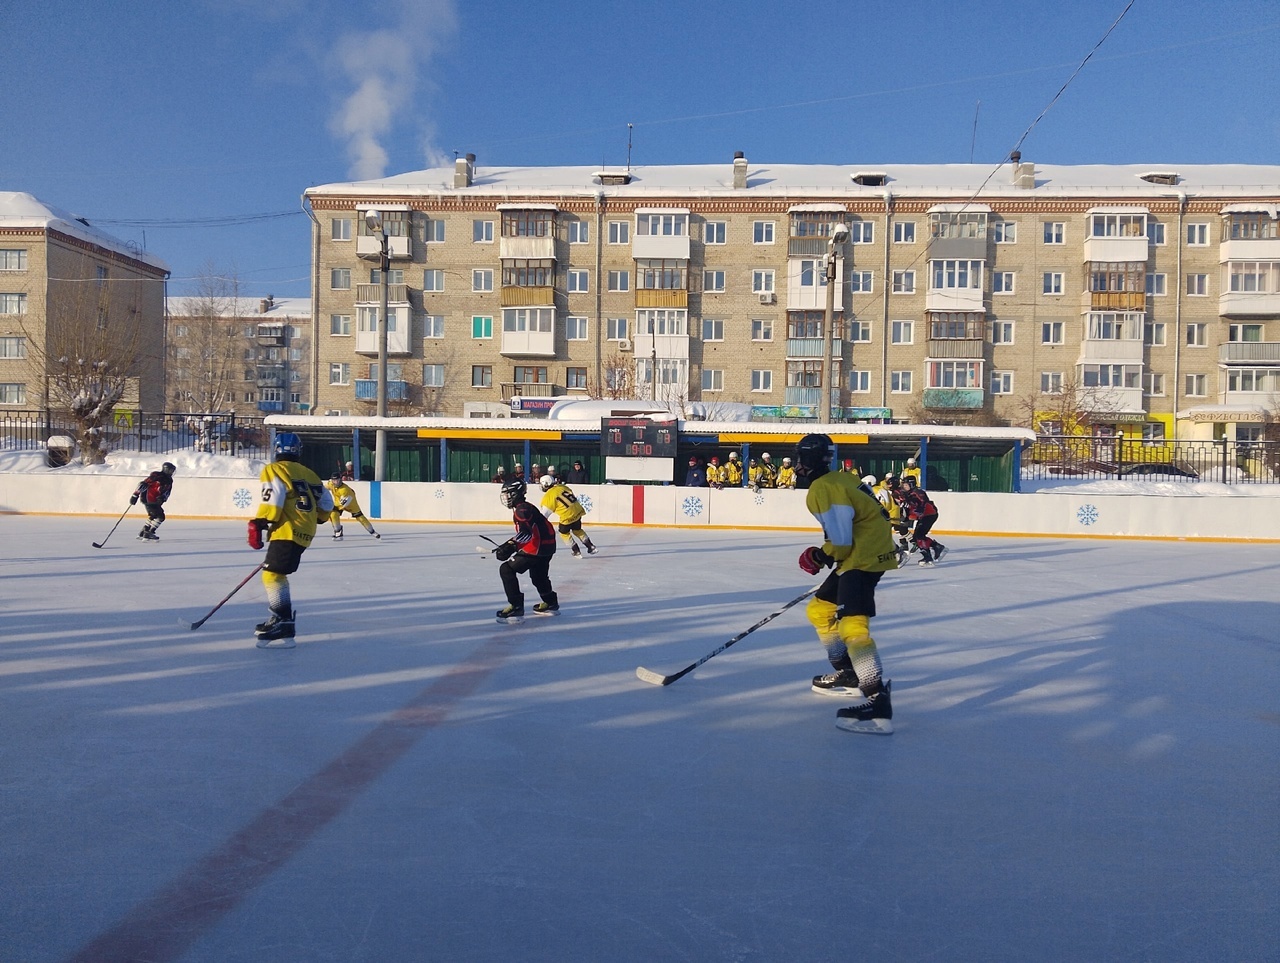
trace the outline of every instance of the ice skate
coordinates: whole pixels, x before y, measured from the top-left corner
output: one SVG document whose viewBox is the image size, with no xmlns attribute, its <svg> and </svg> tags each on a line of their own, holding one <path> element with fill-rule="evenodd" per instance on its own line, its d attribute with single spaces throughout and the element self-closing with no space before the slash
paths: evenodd
<svg viewBox="0 0 1280 963">
<path fill-rule="evenodd" d="M 940 560 L 948 550 L 944 545 L 935 542 L 934 548 L 933 559 L 935 562 Z"/>
<path fill-rule="evenodd" d="M 520 623 L 524 621 L 524 608 L 522 604 L 518 606 L 509 604 L 496 612 L 496 620 L 500 623 Z"/>
<path fill-rule="evenodd" d="M 296 613 L 292 612 L 286 617 L 274 612 L 269 618 L 255 627 L 255 634 L 257 638 L 257 648 L 291 648 L 295 646 L 295 619 Z"/>
<path fill-rule="evenodd" d="M 546 616 L 558 616 L 560 613 L 558 602 L 550 602 L 540 601 L 533 606 L 533 610 L 535 614 Z"/>
<path fill-rule="evenodd" d="M 854 670 L 842 670 L 827 674 L 813 677 L 811 688 L 815 693 L 846 698 L 862 698 L 863 694 L 859 687 L 859 680 Z"/>
<path fill-rule="evenodd" d="M 886 681 L 883 686 L 868 696 L 866 702 L 837 711 L 837 727 L 845 731 L 861 733 L 889 735 L 893 732 L 890 692 L 890 684 Z"/>
<path fill-rule="evenodd" d="M 598 548 L 593 543 L 589 542 L 586 545 L 588 555 L 593 555 L 598 552 Z"/>
</svg>

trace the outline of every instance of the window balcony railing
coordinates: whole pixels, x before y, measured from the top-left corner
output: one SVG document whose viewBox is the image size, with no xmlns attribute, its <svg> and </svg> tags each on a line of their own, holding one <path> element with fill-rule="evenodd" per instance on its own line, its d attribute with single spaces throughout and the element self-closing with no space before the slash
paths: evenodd
<svg viewBox="0 0 1280 963">
<path fill-rule="evenodd" d="M 784 392 L 784 404 L 792 406 L 820 406 L 822 393 L 822 387 L 792 386 L 786 386 Z M 830 391 L 830 401 L 833 411 L 839 406 L 840 398 L 839 389 L 833 387 Z"/>
<path fill-rule="evenodd" d="M 355 399 L 362 401 L 377 401 L 377 379 L 356 379 L 354 383 Z M 387 380 L 387 401 L 407 401 L 410 397 L 410 386 L 407 381 L 399 380 Z"/>
<path fill-rule="evenodd" d="M 635 308 L 688 308 L 688 291 L 683 289 L 636 289 L 635 294 Z"/>
<path fill-rule="evenodd" d="M 356 303 L 362 305 L 381 305 L 381 284 L 375 283 L 357 283 L 356 288 Z M 409 303 L 408 288 L 407 284 L 387 284 L 388 294 L 388 304 L 404 305 Z"/>
<path fill-rule="evenodd" d="M 922 391 L 924 408 L 950 410 L 965 410 L 982 409 L 984 402 L 984 391 L 980 388 L 926 388 Z"/>
<path fill-rule="evenodd" d="M 516 307 L 553 305 L 555 301 L 555 289 L 551 286 L 508 285 L 501 288 L 500 295 L 500 307 Z"/>
<path fill-rule="evenodd" d="M 985 340 L 978 338 L 946 339 L 938 339 L 930 338 L 927 343 L 928 357 L 939 359 L 980 359 L 984 357 Z"/>
<path fill-rule="evenodd" d="M 532 383 L 528 382 L 501 382 L 500 387 L 503 402 L 509 402 L 512 397 L 518 396 L 528 398 L 545 398 L 561 396 L 565 394 L 565 388 L 561 385 L 543 382 Z"/>
<path fill-rule="evenodd" d="M 824 339 L 818 338 L 788 338 L 786 344 L 786 358 L 790 360 L 795 359 L 821 359 L 824 351 Z M 844 358 L 846 341 L 840 339 L 836 339 L 831 342 L 831 357 L 836 360 Z"/>
<path fill-rule="evenodd" d="M 285 409 L 285 403 L 282 401 L 260 401 L 256 403 L 259 411 L 271 413 L 282 413 Z"/>
<path fill-rule="evenodd" d="M 1280 315 L 1280 293 L 1260 292 L 1223 292 L 1219 298 L 1219 314 L 1228 317 L 1256 317 Z"/>
<path fill-rule="evenodd" d="M 356 252 L 359 258 L 376 259 L 381 257 L 381 240 L 379 236 L 373 235 L 359 235 L 356 240 Z M 391 259 L 403 260 L 411 258 L 412 248 L 411 239 L 407 236 L 389 236 L 388 241 L 388 254 Z"/>
<path fill-rule="evenodd" d="M 1219 362 L 1226 364 L 1267 364 L 1280 363 L 1280 342 L 1230 342 L 1219 346 Z"/>
<path fill-rule="evenodd" d="M 1083 302 L 1083 308 L 1090 310 L 1111 310 L 1145 312 L 1146 308 L 1146 292 L 1118 291 L 1090 291 L 1084 293 Z"/>
</svg>

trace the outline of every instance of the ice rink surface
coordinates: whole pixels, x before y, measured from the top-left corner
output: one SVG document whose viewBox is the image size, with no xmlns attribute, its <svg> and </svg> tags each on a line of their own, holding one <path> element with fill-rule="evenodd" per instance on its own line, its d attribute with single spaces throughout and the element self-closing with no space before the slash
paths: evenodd
<svg viewBox="0 0 1280 963">
<path fill-rule="evenodd" d="M 577 562 L 561 549 L 551 569 L 565 614 L 506 627 L 492 620 L 503 601 L 494 560 L 475 551 L 481 533 L 504 539 L 504 527 L 379 524 L 380 542 L 348 522 L 343 543 L 321 535 L 291 580 L 300 636 L 295 650 L 257 650 L 251 631 L 267 610 L 257 577 L 197 632 L 186 631 L 255 566 L 241 522 L 169 520 L 157 545 L 138 542 L 133 516 L 97 551 L 113 519 L 7 516 L 0 572 L 0 774 L 0 961 L 19 961 L 626 961 L 1276 960 L 1280 955 L 1280 730 L 1276 546 L 950 537 L 943 563 L 886 575 L 873 628 L 894 690 L 895 735 L 851 735 L 833 726 L 840 701 L 808 691 L 827 663 L 800 604 L 666 689 L 637 681 L 637 665 L 670 673 L 691 663 L 814 585 L 795 565 L 811 535 L 588 527 L 602 554 Z"/>
</svg>

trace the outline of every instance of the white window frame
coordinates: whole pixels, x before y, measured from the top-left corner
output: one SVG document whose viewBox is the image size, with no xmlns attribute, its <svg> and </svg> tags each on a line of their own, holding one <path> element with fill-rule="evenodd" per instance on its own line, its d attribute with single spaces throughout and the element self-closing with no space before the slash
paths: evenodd
<svg viewBox="0 0 1280 963">
<path fill-rule="evenodd" d="M 871 391 L 871 371 L 868 369 L 851 369 L 848 374 L 848 378 L 847 383 L 850 394 L 869 394 Z"/>
<path fill-rule="evenodd" d="M 916 225 L 915 221 L 895 221 L 893 227 L 893 243 L 898 244 L 908 244 L 915 243 Z"/>
<path fill-rule="evenodd" d="M 424 363 L 422 366 L 422 387 L 427 388 L 444 388 L 445 365 L 438 363 Z"/>
<path fill-rule="evenodd" d="M 568 293 L 589 293 L 589 282 L 590 274 L 589 270 L 583 269 L 569 269 L 566 273 L 566 288 Z"/>
<path fill-rule="evenodd" d="M 9 360 L 22 360 L 27 358 L 27 340 L 25 336 L 13 335 L 0 337 L 0 359 Z"/>
<path fill-rule="evenodd" d="M 479 293 L 489 293 L 493 291 L 494 279 L 494 271 L 490 268 L 477 268 L 472 270 L 472 292 Z"/>
<path fill-rule="evenodd" d="M 1017 227 L 1017 221 L 996 219 L 991 222 L 991 227 L 994 243 L 998 245 L 1011 245 L 1016 243 Z"/>
<path fill-rule="evenodd" d="M 914 344 L 914 319 L 891 320 L 891 344 L 900 345 L 909 345 Z"/>
<path fill-rule="evenodd" d="M 913 374 L 912 370 L 895 370 L 890 372 L 890 394 L 909 394 L 912 392 Z"/>
<path fill-rule="evenodd" d="M 1211 242 L 1210 224 L 1206 222 L 1190 222 L 1185 225 L 1187 247 L 1208 247 Z"/>
<path fill-rule="evenodd" d="M 1208 325 L 1205 323 L 1193 323 L 1186 324 L 1186 337 L 1185 344 L 1189 347 L 1207 347 L 1207 337 Z"/>
<path fill-rule="evenodd" d="M 442 293 L 445 289 L 445 273 L 443 269 L 424 269 L 423 276 L 423 291 L 426 293 Z"/>
<path fill-rule="evenodd" d="M 704 317 L 702 320 L 702 336 L 701 340 L 704 342 L 724 342 L 724 331 L 725 323 L 724 319 L 716 318 L 708 318 Z"/>
<path fill-rule="evenodd" d="M 1162 297 L 1166 295 L 1167 287 L 1167 277 L 1165 273 L 1151 272 L 1147 272 L 1145 282 L 1147 295 L 1151 297 Z"/>
<path fill-rule="evenodd" d="M 752 236 L 754 245 L 772 245 L 775 243 L 776 231 L 776 221 L 769 221 L 760 220 L 752 222 Z"/>
<path fill-rule="evenodd" d="M 1015 321 L 1003 319 L 993 319 L 988 325 L 988 337 L 992 345 L 1010 345 L 1015 344 Z"/>
<path fill-rule="evenodd" d="M 1064 292 L 1064 272 L 1043 272 L 1042 279 L 1042 294 L 1046 296 L 1062 296 Z"/>
<path fill-rule="evenodd" d="M 331 271 L 331 290 L 350 290 L 352 281 L 352 272 L 350 268 L 333 268 Z"/>
<path fill-rule="evenodd" d="M 27 404 L 26 383 L 9 382 L 0 384 L 0 404 L 22 406 Z"/>
<path fill-rule="evenodd" d="M 1149 218 L 1147 222 L 1147 234 L 1150 245 L 1155 246 L 1164 246 L 1166 243 L 1166 225 L 1162 223 Z"/>
<path fill-rule="evenodd" d="M 1016 272 L 1010 271 L 996 271 L 992 273 L 992 294 L 1011 295 L 1016 293 Z"/>
<path fill-rule="evenodd" d="M 773 373 L 771 369 L 753 369 L 751 373 L 751 382 L 752 386 L 750 390 L 754 393 L 772 393 L 772 375 Z"/>
<path fill-rule="evenodd" d="M 752 273 L 752 293 L 757 294 L 762 294 L 775 293 L 775 271 L 772 269 L 755 269 Z"/>
<path fill-rule="evenodd" d="M 892 272 L 892 293 L 902 295 L 910 295 L 915 293 L 915 276 L 916 272 L 913 270 L 896 270 Z"/>
<path fill-rule="evenodd" d="M 1066 322 L 1061 320 L 1047 320 L 1041 322 L 1041 336 L 1040 343 L 1047 345 L 1064 345 Z"/>
<path fill-rule="evenodd" d="M 24 248 L 17 248 L 13 249 L 0 249 L 0 271 L 7 272 L 25 272 L 28 268 L 28 251 Z"/>
<path fill-rule="evenodd" d="M 482 244 L 490 244 L 494 243 L 495 230 L 495 222 L 492 220 L 480 219 L 473 219 L 473 243 Z"/>
<path fill-rule="evenodd" d="M 704 222 L 703 238 L 704 244 L 715 246 L 723 245 L 727 243 L 727 221 L 709 221 Z"/>
<path fill-rule="evenodd" d="M 611 341 L 616 342 L 628 339 L 628 332 L 630 325 L 630 319 L 625 318 L 606 318 L 606 341 Z"/>
<path fill-rule="evenodd" d="M 1143 395 L 1149 397 L 1163 397 L 1165 394 L 1165 377 L 1163 372 L 1146 371 L 1143 375 Z"/>
<path fill-rule="evenodd" d="M 611 220 L 607 222 L 607 243 L 610 245 L 625 245 L 630 243 L 630 221 Z"/>
<path fill-rule="evenodd" d="M 1209 275 L 1204 273 L 1192 273 L 1186 275 L 1186 295 L 1189 297 L 1207 297 L 1209 294 L 1208 286 Z"/>
<path fill-rule="evenodd" d="M 989 386 L 989 394 L 994 395 L 1010 395 L 1014 393 L 1014 371 L 992 369 L 990 373 Z"/>
<path fill-rule="evenodd" d="M 874 280 L 872 271 L 849 271 L 848 277 L 851 293 L 862 293 L 867 294 L 874 293 Z"/>
<path fill-rule="evenodd" d="M 1206 374 L 1189 374 L 1185 375 L 1184 383 L 1185 387 L 1184 395 L 1187 397 L 1207 397 L 1208 393 L 1208 379 Z"/>
<path fill-rule="evenodd" d="M 846 325 L 846 340 L 851 343 L 869 344 L 872 340 L 872 328 L 870 322 L 850 318 Z"/>
<path fill-rule="evenodd" d="M 870 244 L 874 243 L 874 222 L 870 221 L 864 221 L 855 219 L 849 222 L 849 229 L 850 243 L 857 245 L 860 244 Z"/>
<path fill-rule="evenodd" d="M 630 271 L 626 269 L 608 270 L 607 277 L 608 291 L 615 292 L 626 292 L 630 290 Z"/>
<path fill-rule="evenodd" d="M 349 362 L 331 362 L 329 366 L 329 385 L 349 385 L 351 382 L 351 376 L 350 372 L 351 366 Z"/>
<path fill-rule="evenodd" d="M 704 392 L 722 392 L 724 389 L 724 369 L 711 369 L 703 368 L 701 375 L 701 390 Z"/>
<path fill-rule="evenodd" d="M 567 341 L 588 341 L 588 325 L 589 319 L 584 316 L 579 316 L 567 315 L 565 318 L 565 336 Z"/>
<path fill-rule="evenodd" d="M 444 315 L 425 314 L 422 316 L 423 324 L 423 336 L 424 340 L 439 340 L 444 339 L 445 335 L 444 330 Z"/>
<path fill-rule="evenodd" d="M 567 227 L 567 237 L 568 243 L 572 245 L 589 243 L 590 239 L 590 222 L 582 220 L 573 220 L 568 222 Z"/>
<path fill-rule="evenodd" d="M 1061 394 L 1063 390 L 1063 373 L 1060 371 L 1042 371 L 1040 374 L 1040 394 L 1052 395 Z"/>
<path fill-rule="evenodd" d="M 1042 236 L 1044 244 L 1056 246 L 1065 244 L 1065 230 L 1066 226 L 1065 222 L 1056 222 L 1046 221 L 1041 223 L 1043 224 L 1043 231 Z"/>
<path fill-rule="evenodd" d="M 751 342 L 771 342 L 774 340 L 773 333 L 773 319 L 752 319 L 751 324 Z"/>
<path fill-rule="evenodd" d="M 442 219 L 436 218 L 426 218 L 423 222 L 423 237 L 424 243 L 429 244 L 444 243 L 445 239 L 445 223 Z"/>
<path fill-rule="evenodd" d="M 726 272 L 721 269 L 704 269 L 703 274 L 703 293 L 724 293 L 726 290 Z"/>
<path fill-rule="evenodd" d="M 352 218 L 331 218 L 331 241 L 342 242 L 351 241 L 353 237 L 352 226 L 353 222 Z"/>
<path fill-rule="evenodd" d="M 348 314 L 331 314 L 330 319 L 330 335 L 336 337 L 350 337 L 352 334 L 352 316 Z"/>
<path fill-rule="evenodd" d="M 1143 326 L 1143 340 L 1145 345 L 1150 346 L 1165 346 L 1167 342 L 1167 332 L 1166 323 L 1161 321 L 1146 321 Z"/>
</svg>

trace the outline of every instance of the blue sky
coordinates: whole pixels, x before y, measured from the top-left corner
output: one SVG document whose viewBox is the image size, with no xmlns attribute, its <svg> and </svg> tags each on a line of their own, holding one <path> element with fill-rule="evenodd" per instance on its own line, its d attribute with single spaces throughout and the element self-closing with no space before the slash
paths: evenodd
<svg viewBox="0 0 1280 963">
<path fill-rule="evenodd" d="M 826 0 L 804 3 L 653 0 L 647 4 L 464 2 L 456 0 L 208 0 L 130 5 L 79 0 L 44 5 L 0 0 L 6 148 L 0 158 L 0 189 L 33 193 L 163 257 L 173 269 L 170 294 L 190 293 L 200 274 L 234 274 L 247 297 L 308 295 L 309 227 L 299 196 L 312 185 L 422 169 L 474 151 L 480 165 L 625 165 L 631 123 L 633 165 L 729 162 L 737 149 L 758 163 L 999 163 L 1118 18 L 1123 19 L 1020 146 L 1025 159 L 1043 163 L 1275 163 L 1280 154 L 1278 43 L 1280 10 L 1272 0 L 1133 0 L 1086 0 L 1073 4 L 922 1 L 873 9 Z"/>
</svg>

